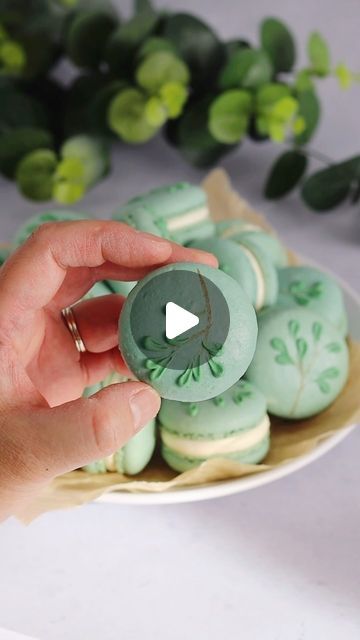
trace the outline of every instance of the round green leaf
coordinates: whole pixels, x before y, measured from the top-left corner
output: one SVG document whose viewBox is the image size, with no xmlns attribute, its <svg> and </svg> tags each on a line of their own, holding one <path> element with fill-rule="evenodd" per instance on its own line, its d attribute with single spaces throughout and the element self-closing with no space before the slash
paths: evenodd
<svg viewBox="0 0 360 640">
<path fill-rule="evenodd" d="M 327 44 L 324 38 L 317 32 L 313 32 L 309 37 L 307 46 L 308 56 L 313 69 L 319 76 L 326 76 L 330 71 L 331 64 L 330 57 L 330 52 Z"/>
<path fill-rule="evenodd" d="M 173 82 L 165 83 L 161 88 L 159 94 L 161 99 L 167 110 L 168 116 L 170 118 L 175 118 L 179 117 L 187 100 L 188 96 L 188 89 L 181 84 Z"/>
<path fill-rule="evenodd" d="M 170 52 L 176 54 L 175 48 L 172 42 L 171 42 L 165 38 L 157 36 L 153 36 L 144 41 L 137 54 L 139 59 L 143 59 L 149 55 L 162 51 Z"/>
<path fill-rule="evenodd" d="M 120 80 L 113 80 L 98 90 L 88 106 L 88 116 L 89 130 L 97 135 L 108 136 L 111 132 L 108 125 L 107 116 L 109 105 L 112 99 L 121 91 L 126 88 L 126 84 Z"/>
<path fill-rule="evenodd" d="M 157 128 L 161 127 L 167 120 L 167 110 L 160 98 L 156 96 L 152 96 L 147 100 L 145 107 L 145 116 L 149 124 L 154 127 Z"/>
<path fill-rule="evenodd" d="M 226 89 L 241 87 L 251 89 L 255 89 L 270 81 L 273 74 L 273 69 L 271 61 L 267 53 L 263 50 L 251 49 L 244 49 L 238 51 L 233 55 L 225 66 L 222 72 L 219 80 L 221 88 Z"/>
<path fill-rule="evenodd" d="M 83 172 L 82 181 L 85 186 L 89 187 L 93 185 L 108 172 L 110 161 L 108 145 L 101 140 L 85 135 L 78 135 L 67 140 L 62 146 L 60 152 L 61 158 L 65 160 L 69 159 L 76 160 L 81 164 Z"/>
<path fill-rule="evenodd" d="M 269 199 L 275 199 L 283 197 L 295 187 L 304 175 L 307 165 L 307 157 L 299 151 L 294 150 L 283 153 L 276 161 L 271 170 L 266 182 L 264 192 L 265 196 Z"/>
<path fill-rule="evenodd" d="M 164 37 L 171 41 L 181 56 L 190 68 L 192 79 L 192 84 L 195 89 L 208 89 L 216 83 L 218 73 L 225 60 L 225 48 L 211 27 L 192 15 L 184 13 L 179 13 L 173 15 L 166 19 L 163 33 Z"/>
<path fill-rule="evenodd" d="M 252 105 L 252 100 L 251 96 L 248 92 L 241 90 L 229 90 L 215 99 L 210 108 L 209 115 L 209 128 L 211 133 L 216 140 L 225 144 L 233 144 L 239 142 L 246 132 L 249 122 L 249 117 Z"/>
<path fill-rule="evenodd" d="M 46 113 L 41 103 L 35 99 L 22 92 L 11 84 L 1 90 L 0 109 L 0 133 L 7 130 L 20 127 L 34 127 L 47 128 L 48 118 Z"/>
<path fill-rule="evenodd" d="M 291 33 L 284 23 L 274 18 L 266 18 L 261 24 L 261 46 L 268 54 L 272 62 L 275 72 L 289 72 L 294 65 L 296 56 L 295 42 Z"/>
<path fill-rule="evenodd" d="M 51 133 L 43 129 L 27 127 L 23 127 L 12 130 L 9 130 L 0 135 L 0 172 L 9 178 L 13 177 L 15 173 L 17 165 L 22 158 L 29 153 L 37 149 L 43 148 L 53 148 L 54 142 Z"/>
<path fill-rule="evenodd" d="M 111 35 L 106 46 L 105 55 L 105 59 L 109 66 L 111 72 L 122 77 L 129 77 L 133 69 L 136 51 L 149 36 L 154 32 L 159 20 L 159 16 L 154 11 L 145 11 L 136 15 L 129 21 L 119 26 Z"/>
<path fill-rule="evenodd" d="M 146 117 L 146 108 L 147 98 L 139 91 L 135 89 L 126 89 L 113 98 L 110 104 L 108 112 L 108 120 L 110 128 L 122 138 L 125 142 L 132 143 L 141 143 L 145 142 L 154 136 L 158 128 L 153 126 L 148 121 Z"/>
<path fill-rule="evenodd" d="M 324 211 L 332 209 L 344 201 L 350 195 L 353 184 L 360 178 L 360 155 L 355 157 L 341 163 L 334 165 L 328 167 L 315 173 L 307 179 L 303 186 L 302 192 L 302 196 L 306 204 L 317 211 Z"/>
<path fill-rule="evenodd" d="M 181 117 L 177 120 L 169 122 L 166 131 L 167 140 L 177 148 L 186 161 L 197 167 L 202 168 L 208 167 L 218 162 L 222 156 L 229 152 L 233 147 L 219 143 L 211 134 L 207 125 L 208 113 L 212 98 L 206 97 L 187 105 Z"/>
<path fill-rule="evenodd" d="M 17 168 L 16 175 L 16 181 L 22 193 L 31 200 L 40 201 L 50 200 L 52 198 L 53 182 L 54 175 L 57 167 L 57 159 L 56 155 L 53 151 L 40 149 L 27 154 L 20 162 Z"/>
<path fill-rule="evenodd" d="M 165 83 L 173 82 L 185 85 L 189 82 L 190 75 L 188 68 L 185 63 L 170 52 L 164 51 L 160 51 L 150 55 L 141 63 L 136 72 L 136 79 L 138 84 L 144 89 L 150 93 L 157 93 Z"/>
<path fill-rule="evenodd" d="M 0 69 L 2 66 L 7 73 L 12 73 L 17 74 L 21 72 L 25 66 L 26 62 L 26 54 L 21 44 L 13 40 L 6 40 L 0 44 Z"/>
<path fill-rule="evenodd" d="M 298 115 L 304 118 L 305 124 L 305 128 L 303 132 L 296 136 L 296 142 L 302 145 L 307 143 L 313 135 L 317 127 L 320 118 L 321 112 L 320 104 L 317 95 L 313 90 L 300 92 L 298 95 L 299 108 Z"/>
<path fill-rule="evenodd" d="M 79 13 L 72 22 L 66 36 L 65 46 L 67 54 L 70 58 L 77 66 L 82 67 L 97 68 L 102 61 L 105 45 L 111 33 L 115 28 L 117 23 L 114 17 L 106 11 L 89 11 Z"/>
</svg>

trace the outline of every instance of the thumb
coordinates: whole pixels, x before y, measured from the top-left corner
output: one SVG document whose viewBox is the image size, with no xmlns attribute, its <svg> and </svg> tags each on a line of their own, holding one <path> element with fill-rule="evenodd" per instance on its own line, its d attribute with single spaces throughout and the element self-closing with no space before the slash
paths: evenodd
<svg viewBox="0 0 360 640">
<path fill-rule="evenodd" d="M 113 384 L 88 398 L 83 398 L 54 408 L 37 411 L 34 417 L 36 432 L 35 446 L 39 454 L 35 456 L 39 465 L 39 473 L 41 479 L 50 478 L 80 467 L 111 454 L 121 447 L 158 413 L 160 406 L 160 397 L 150 386 L 139 382 L 127 382 L 118 384 Z"/>
</svg>

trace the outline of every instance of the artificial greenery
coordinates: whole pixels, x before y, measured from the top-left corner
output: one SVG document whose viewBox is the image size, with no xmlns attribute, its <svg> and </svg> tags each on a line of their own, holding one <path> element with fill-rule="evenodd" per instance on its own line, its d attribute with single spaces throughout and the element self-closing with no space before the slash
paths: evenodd
<svg viewBox="0 0 360 640">
<path fill-rule="evenodd" d="M 359 74 L 352 73 L 344 63 L 333 65 L 328 45 L 318 32 L 310 34 L 307 44 L 307 66 L 296 68 L 297 49 L 293 35 L 284 23 L 273 17 L 264 19 L 260 26 L 258 43 L 251 43 L 244 39 L 222 41 L 211 27 L 195 16 L 158 10 L 147 0 L 135 0 L 132 19 L 124 20 L 106 0 L 0 0 L 0 173 L 14 181 L 25 196 L 38 201 L 55 200 L 63 204 L 75 203 L 110 170 L 110 145 L 118 139 L 127 144 L 144 144 L 160 131 L 187 161 L 198 167 L 210 167 L 247 138 L 259 143 L 269 140 L 284 148 L 267 177 L 264 193 L 270 199 L 283 197 L 299 185 L 305 204 L 317 211 L 329 210 L 348 199 L 356 203 L 360 198 L 360 155 L 336 163 L 309 149 L 308 144 L 317 128 L 322 113 L 316 85 L 324 78 L 333 77 L 344 90 L 360 80 Z M 66 57 L 77 71 L 71 84 L 66 86 L 57 79 L 57 64 Z M 308 172 L 308 158 L 314 156 L 327 165 L 310 176 Z"/>
</svg>

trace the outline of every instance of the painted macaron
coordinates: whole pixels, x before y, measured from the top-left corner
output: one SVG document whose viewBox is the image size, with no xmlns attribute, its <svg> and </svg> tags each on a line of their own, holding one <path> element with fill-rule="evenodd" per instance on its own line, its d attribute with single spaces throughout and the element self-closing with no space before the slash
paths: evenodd
<svg viewBox="0 0 360 640">
<path fill-rule="evenodd" d="M 247 239 L 257 246 L 268 256 L 275 266 L 279 268 L 284 267 L 288 264 L 288 257 L 286 249 L 277 236 L 272 233 L 268 232 L 260 226 L 250 223 L 245 220 L 237 220 L 227 220 L 221 221 L 216 224 L 216 234 L 220 237 L 226 239 L 230 239 L 236 242 L 241 242 L 241 239 Z"/>
<path fill-rule="evenodd" d="M 245 377 L 266 396 L 269 413 L 289 419 L 306 418 L 316 414 L 327 408 L 336 398 L 342 390 L 347 380 L 349 364 L 348 348 L 342 334 L 337 330 L 324 318 L 304 307 L 285 308 L 275 307 L 258 314 L 259 330 L 257 345 L 254 357 Z"/>
<path fill-rule="evenodd" d="M 218 259 L 220 269 L 235 279 L 242 286 L 249 297 L 256 310 L 259 311 L 262 307 L 274 304 L 277 298 L 278 290 L 278 278 L 276 268 L 265 252 L 246 238 L 240 243 L 227 239 L 214 237 L 201 240 L 195 240 L 189 245 L 213 253 Z"/>
<path fill-rule="evenodd" d="M 130 293 L 123 307 L 119 322 L 120 348 L 125 362 L 136 378 L 152 385 L 163 398 L 191 402 L 206 400 L 222 393 L 231 386 L 244 374 L 252 359 L 256 347 L 257 325 L 255 311 L 244 291 L 235 280 L 220 270 L 196 263 L 176 263 L 155 270 L 140 281 Z M 167 317 L 167 305 L 171 301 L 197 318 L 199 323 L 173 339 L 167 337 L 166 327 Z"/>
<path fill-rule="evenodd" d="M 216 457 L 225 457 L 241 463 L 257 464 L 263 460 L 268 452 L 270 440 L 270 421 L 266 411 L 266 402 L 264 396 L 255 387 L 245 380 L 240 380 L 222 394 L 210 400 L 196 403 L 188 403 L 163 400 L 159 416 L 162 456 L 173 469 L 182 472 L 194 467 L 209 459 Z"/>
<path fill-rule="evenodd" d="M 215 226 L 210 216 L 205 193 L 201 188 L 186 182 L 180 182 L 152 190 L 142 195 L 135 197 L 113 214 L 113 218 L 126 223 L 142 231 L 171 239 L 178 243 L 183 244 L 195 238 L 214 235 Z"/>
<path fill-rule="evenodd" d="M 305 307 L 322 316 L 335 326 L 343 335 L 347 335 L 348 323 L 347 316 L 342 291 L 340 287 L 335 280 L 325 273 L 316 268 L 308 266 L 294 266 L 281 269 L 278 271 L 279 279 L 279 293 L 278 304 L 290 307 L 295 306 Z"/>
<path fill-rule="evenodd" d="M 28 219 L 17 231 L 13 240 L 14 246 L 19 246 L 25 242 L 30 235 L 39 227 L 43 224 L 51 222 L 70 221 L 82 220 L 90 218 L 87 215 L 77 212 L 59 209 L 60 210 L 52 210 L 37 214 Z"/>
</svg>

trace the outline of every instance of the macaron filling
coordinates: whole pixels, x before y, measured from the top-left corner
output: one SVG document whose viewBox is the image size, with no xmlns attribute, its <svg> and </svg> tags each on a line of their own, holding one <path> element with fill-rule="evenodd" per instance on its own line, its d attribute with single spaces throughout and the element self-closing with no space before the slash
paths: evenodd
<svg viewBox="0 0 360 640">
<path fill-rule="evenodd" d="M 264 306 L 266 293 L 266 288 L 264 275 L 259 262 L 253 253 L 247 248 L 242 245 L 241 244 L 241 248 L 246 255 L 253 269 L 256 278 L 257 286 L 255 309 L 258 310 Z"/>
<path fill-rule="evenodd" d="M 184 229 L 184 228 L 198 224 L 209 219 L 209 214 L 208 208 L 204 206 L 173 217 L 167 220 L 167 228 L 169 232 L 173 232 Z"/>
<path fill-rule="evenodd" d="M 247 450 L 253 447 L 263 440 L 269 434 L 270 424 L 269 416 L 265 415 L 258 425 L 253 428 L 225 438 L 217 439 L 193 439 L 181 437 L 169 432 L 161 428 L 161 438 L 164 445 L 175 452 L 184 456 L 196 458 L 204 458 Z"/>
</svg>

